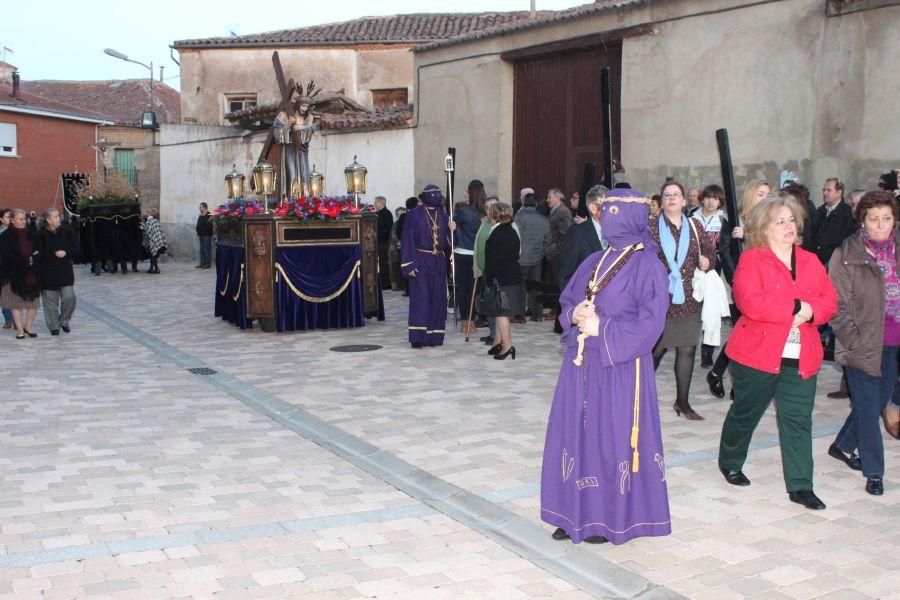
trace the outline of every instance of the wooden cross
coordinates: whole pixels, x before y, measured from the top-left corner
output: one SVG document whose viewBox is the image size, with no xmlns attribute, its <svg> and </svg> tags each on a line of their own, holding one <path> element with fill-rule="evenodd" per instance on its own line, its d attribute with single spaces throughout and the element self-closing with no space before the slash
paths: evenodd
<svg viewBox="0 0 900 600">
<path fill-rule="evenodd" d="M 281 101 L 278 108 L 278 112 L 282 111 L 289 112 L 292 110 L 291 100 L 295 89 L 295 83 L 293 79 L 286 81 L 284 75 L 279 56 L 276 50 L 272 56 L 272 60 L 281 96 Z M 257 164 L 264 162 L 274 140 L 274 126 L 269 131 L 258 159 Z M 251 177 L 251 187 L 253 182 Z"/>
</svg>

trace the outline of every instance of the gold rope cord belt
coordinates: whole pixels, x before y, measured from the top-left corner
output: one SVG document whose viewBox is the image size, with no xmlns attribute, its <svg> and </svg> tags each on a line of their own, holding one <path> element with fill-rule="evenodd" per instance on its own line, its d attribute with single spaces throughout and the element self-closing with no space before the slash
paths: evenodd
<svg viewBox="0 0 900 600">
<path fill-rule="evenodd" d="M 279 263 L 274 264 L 277 271 L 276 276 L 276 283 L 279 279 L 279 274 L 283 277 L 285 282 L 293 292 L 296 295 L 305 301 L 317 303 L 322 303 L 330 301 L 338 297 L 345 291 L 352 281 L 354 277 L 360 278 L 360 269 L 361 261 L 357 260 L 350 273 L 347 279 L 336 292 L 324 297 L 316 297 L 305 294 L 295 287 Z"/>
<path fill-rule="evenodd" d="M 635 386 L 633 412 L 633 420 L 630 443 L 633 451 L 632 472 L 637 473 L 639 470 L 639 454 L 638 450 L 639 430 L 640 394 L 640 357 L 635 358 L 635 368 L 636 372 L 635 379 Z"/>
</svg>

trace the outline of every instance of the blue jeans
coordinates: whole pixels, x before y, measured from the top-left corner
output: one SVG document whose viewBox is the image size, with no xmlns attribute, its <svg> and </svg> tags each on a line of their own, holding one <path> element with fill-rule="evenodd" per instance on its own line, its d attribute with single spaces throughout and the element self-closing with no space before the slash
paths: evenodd
<svg viewBox="0 0 900 600">
<path fill-rule="evenodd" d="M 862 473 L 867 477 L 881 477 L 884 473 L 884 453 L 880 422 L 881 412 L 890 400 L 897 382 L 898 368 L 897 362 L 898 346 L 883 346 L 881 369 L 881 377 L 876 378 L 856 369 L 847 367 L 846 372 L 851 398 L 851 411 L 835 440 L 837 447 L 845 452 L 851 452 L 858 449 L 862 467 Z"/>
<path fill-rule="evenodd" d="M 211 266 L 211 236 L 199 236 L 200 254 L 200 265 L 205 266 Z"/>
<path fill-rule="evenodd" d="M 3 308 L 2 311 L 2 315 L 5 323 L 11 323 L 13 320 L 12 311 L 9 309 Z"/>
</svg>

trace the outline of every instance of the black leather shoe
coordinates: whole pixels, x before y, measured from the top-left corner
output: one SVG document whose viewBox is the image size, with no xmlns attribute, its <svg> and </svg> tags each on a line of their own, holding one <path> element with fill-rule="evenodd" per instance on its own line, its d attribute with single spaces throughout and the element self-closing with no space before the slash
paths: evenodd
<svg viewBox="0 0 900 600">
<path fill-rule="evenodd" d="M 50 331 L 52 337 L 53 336 L 57 336 L 60 334 L 59 330 L 55 329 Z"/>
<path fill-rule="evenodd" d="M 729 484 L 737 486 L 749 486 L 751 482 L 741 470 L 733 471 L 735 470 L 730 470 L 720 467 L 720 471 Z"/>
<path fill-rule="evenodd" d="M 853 470 L 861 471 L 861 462 L 859 457 L 854 453 L 845 453 L 832 442 L 828 450 L 828 455 L 844 463 Z"/>
<path fill-rule="evenodd" d="M 826 505 L 816 496 L 812 490 L 798 490 L 800 491 L 789 492 L 789 499 L 793 502 L 801 504 L 806 508 L 813 510 L 822 510 L 826 508 Z"/>
<path fill-rule="evenodd" d="M 711 393 L 718 398 L 724 398 L 725 392 L 722 377 L 715 374 L 714 372 L 710 371 L 706 377 L 709 387 L 710 393 Z"/>
<path fill-rule="evenodd" d="M 558 528 L 553 532 L 552 537 L 553 539 L 558 541 L 570 539 L 569 535 L 566 531 L 561 528 Z"/>
<path fill-rule="evenodd" d="M 866 492 L 871 495 L 883 495 L 883 481 L 881 477 L 868 477 L 865 489 Z"/>
<path fill-rule="evenodd" d="M 62 331 L 66 333 L 70 333 L 71 331 L 70 327 L 66 325 L 62 325 L 61 327 Z"/>
<path fill-rule="evenodd" d="M 601 544 L 610 542 L 605 536 L 593 535 L 594 536 L 589 536 L 583 539 L 584 543 L 595 544 Z"/>
</svg>

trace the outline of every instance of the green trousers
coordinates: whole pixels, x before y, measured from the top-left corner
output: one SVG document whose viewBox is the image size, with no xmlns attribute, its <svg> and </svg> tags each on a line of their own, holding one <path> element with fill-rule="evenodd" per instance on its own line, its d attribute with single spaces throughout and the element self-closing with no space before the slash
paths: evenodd
<svg viewBox="0 0 900 600">
<path fill-rule="evenodd" d="M 718 461 L 721 468 L 731 470 L 741 470 L 746 460 L 752 435 L 772 399 L 776 400 L 776 415 L 785 484 L 788 492 L 813 489 L 812 428 L 812 412 L 814 404 L 817 375 L 804 380 L 799 376 L 797 368 L 782 367 L 779 374 L 772 374 L 750 368 L 733 361 L 730 366 L 734 388 L 734 400 L 723 425 Z"/>
</svg>

